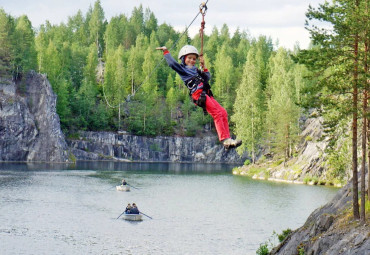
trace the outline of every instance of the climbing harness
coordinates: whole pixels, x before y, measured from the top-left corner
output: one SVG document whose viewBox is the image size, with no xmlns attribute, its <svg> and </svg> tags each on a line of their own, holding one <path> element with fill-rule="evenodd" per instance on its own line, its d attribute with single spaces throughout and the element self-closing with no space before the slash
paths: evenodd
<svg viewBox="0 0 370 255">
<path fill-rule="evenodd" d="M 204 21 L 204 17 L 207 11 L 207 4 L 209 0 L 206 0 L 208 1 L 202 3 L 199 7 L 200 11 L 197 14 L 186 28 L 184 32 L 181 35 L 173 44 L 169 49 L 170 52 L 176 45 L 179 41 L 188 31 L 188 30 L 200 14 L 202 14 L 202 20 L 200 32 L 201 40 L 201 49 L 200 56 L 203 56 L 203 32 L 205 23 Z M 154 72 L 162 63 L 164 59 L 163 57 L 157 64 L 154 68 L 146 77 L 140 85 L 135 89 L 133 89 L 133 91 L 130 95 L 129 94 L 125 100 L 125 102 L 129 102 L 131 99 L 145 82 L 151 77 Z M 123 102 L 119 103 L 118 105 L 114 106 L 110 104 L 109 103 L 105 93 L 104 83 L 102 86 L 103 88 L 103 95 L 107 105 L 111 108 L 119 108 L 119 112 L 120 110 L 121 104 L 125 103 Z"/>
<path fill-rule="evenodd" d="M 208 115 L 206 108 L 206 95 L 213 96 L 211 90 L 210 91 L 210 86 L 207 80 L 204 76 L 203 72 L 204 68 L 203 62 L 201 62 L 201 70 L 198 69 L 198 75 L 194 77 L 187 82 L 186 84 L 190 91 L 190 93 L 189 91 L 190 97 L 197 89 L 202 89 L 202 91 L 198 99 L 193 101 L 196 105 L 202 108 L 203 110 L 204 115 Z M 200 27 L 199 33 L 201 41 L 201 47 L 199 57 L 203 57 L 204 36 L 205 20 L 204 18 L 208 9 L 207 5 L 206 5 L 208 1 L 205 3 L 204 1 L 199 7 L 199 13 L 202 14 L 201 29 Z"/>
</svg>

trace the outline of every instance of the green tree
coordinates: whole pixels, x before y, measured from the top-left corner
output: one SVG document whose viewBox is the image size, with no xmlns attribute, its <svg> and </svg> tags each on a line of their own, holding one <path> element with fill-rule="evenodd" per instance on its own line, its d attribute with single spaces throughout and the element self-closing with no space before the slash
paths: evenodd
<svg viewBox="0 0 370 255">
<path fill-rule="evenodd" d="M 292 157 L 294 145 L 296 141 L 299 128 L 298 121 L 300 114 L 300 110 L 296 103 L 296 91 L 293 73 L 293 62 L 288 54 L 288 52 L 282 48 L 279 48 L 275 56 L 272 57 L 270 61 L 270 68 L 271 72 L 267 84 L 267 119 L 266 119 L 268 130 L 269 143 L 272 150 L 274 152 L 278 155 L 284 156 L 286 161 L 291 155 Z"/>
<path fill-rule="evenodd" d="M 232 108 L 234 101 L 234 94 L 233 92 L 235 87 L 233 83 L 233 67 L 232 60 L 229 53 L 229 48 L 228 44 L 223 44 L 217 54 L 216 59 L 214 63 L 214 67 L 215 71 L 214 76 L 215 76 L 213 85 L 212 87 L 212 91 L 223 106 L 229 113 Z"/>
<path fill-rule="evenodd" d="M 148 8 L 145 10 L 144 19 L 144 34 L 148 37 L 150 36 L 153 31 L 157 31 L 158 27 L 158 23 L 157 19 L 152 11 Z"/>
<path fill-rule="evenodd" d="M 96 104 L 96 100 L 98 93 L 98 87 L 96 75 L 96 70 L 98 59 L 95 42 L 90 47 L 86 62 L 86 66 L 84 68 L 84 78 L 81 86 L 78 92 L 77 98 L 79 102 L 79 110 L 82 121 L 85 125 L 82 127 L 86 128 L 88 127 L 91 128 L 95 128 L 92 125 L 92 114 L 94 111 Z"/>
<path fill-rule="evenodd" d="M 144 79 L 143 76 L 143 70 L 142 65 L 144 61 L 144 57 L 145 49 L 147 49 L 147 43 L 148 45 L 147 38 L 142 34 L 137 37 L 136 41 L 136 45 L 129 50 L 129 56 L 127 66 L 128 64 L 128 80 L 130 81 L 131 87 L 131 94 L 135 94 L 138 87 L 139 86 L 140 86 Z"/>
<path fill-rule="evenodd" d="M 139 35 L 140 34 L 144 33 L 144 17 L 143 8 L 141 4 L 139 7 L 134 7 L 129 21 L 132 27 L 135 34 L 135 37 Z"/>
<path fill-rule="evenodd" d="M 243 140 L 243 143 L 237 150 L 240 155 L 247 149 L 251 154 L 253 163 L 255 163 L 256 155 L 259 146 L 261 146 L 264 128 L 264 118 L 265 112 L 263 91 L 262 90 L 261 75 L 256 58 L 256 49 L 254 46 L 248 53 L 247 61 L 244 68 L 242 81 L 238 87 L 234 107 L 234 114 L 231 119 L 235 124 L 235 132 L 238 137 Z"/>
<path fill-rule="evenodd" d="M 36 71 L 37 63 L 37 55 L 35 47 L 35 36 L 32 27 L 31 23 L 28 18 L 24 15 L 23 15 L 17 19 L 16 24 L 14 38 L 14 45 L 15 49 L 14 58 L 15 56 L 14 63 L 14 76 L 17 77 L 22 73 L 25 73 L 32 69 Z"/>
<path fill-rule="evenodd" d="M 116 48 L 121 44 L 122 44 L 123 38 L 123 31 L 121 31 L 120 22 L 120 17 L 112 17 L 108 25 L 107 26 L 104 36 L 105 44 L 105 54 L 108 55 L 110 50 L 111 51 L 115 51 Z"/>
<path fill-rule="evenodd" d="M 309 20 L 315 20 L 310 25 L 307 21 L 306 27 L 310 32 L 314 44 L 318 46 L 313 48 L 308 51 L 303 51 L 302 56 L 315 75 L 319 74 L 318 87 L 312 87 L 315 95 L 312 99 L 316 106 L 320 106 L 325 116 L 330 116 L 331 111 L 335 110 L 338 114 L 327 120 L 327 132 L 335 132 L 335 126 L 340 120 L 352 115 L 352 149 L 353 213 L 355 220 L 360 218 L 358 199 L 358 173 L 357 148 L 359 97 L 359 89 L 365 88 L 364 84 L 366 80 L 361 78 L 365 69 L 364 62 L 360 61 L 361 57 L 366 55 L 366 41 L 368 41 L 368 28 L 368 23 L 367 1 L 360 1 L 338 0 L 331 3 L 327 2 L 320 4 L 318 9 L 310 7 L 306 15 Z M 317 20 L 331 24 L 330 28 L 324 28 L 317 24 Z M 364 220 L 364 211 L 361 215 Z M 362 192 L 362 197 L 366 192 Z M 366 123 L 365 119 L 362 123 Z"/>
<path fill-rule="evenodd" d="M 11 21 L 11 17 L 6 14 L 4 10 L 0 7 L 0 75 L 3 76 L 9 76 L 10 74 L 11 67 L 12 63 L 12 50 L 13 52 L 12 43 L 12 34 L 13 26 Z"/>
<path fill-rule="evenodd" d="M 77 14 L 68 18 L 67 27 L 71 30 L 72 36 L 72 42 L 73 42 L 85 47 L 89 45 L 88 42 L 88 31 L 86 28 L 85 23 L 85 19 L 81 11 L 82 10 L 78 10 Z"/>
<path fill-rule="evenodd" d="M 103 38 L 105 28 L 104 23 L 104 11 L 101 6 L 100 0 L 97 0 L 94 5 L 94 7 L 91 14 L 91 17 L 88 24 L 89 24 L 90 43 L 94 43 L 95 44 L 97 53 L 99 57 L 101 57 L 104 49 L 104 45 Z"/>
</svg>

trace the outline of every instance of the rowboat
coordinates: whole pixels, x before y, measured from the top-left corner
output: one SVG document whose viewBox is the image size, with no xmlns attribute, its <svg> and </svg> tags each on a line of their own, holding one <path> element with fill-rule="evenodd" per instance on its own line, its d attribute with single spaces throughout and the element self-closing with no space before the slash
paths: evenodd
<svg viewBox="0 0 370 255">
<path fill-rule="evenodd" d="M 123 219 L 133 221 L 141 221 L 142 219 L 142 215 L 140 214 L 128 214 L 124 213 L 123 215 Z"/>
<path fill-rule="evenodd" d="M 127 185 L 118 185 L 120 186 L 116 186 L 116 190 L 121 191 L 130 191 L 130 187 Z"/>
</svg>

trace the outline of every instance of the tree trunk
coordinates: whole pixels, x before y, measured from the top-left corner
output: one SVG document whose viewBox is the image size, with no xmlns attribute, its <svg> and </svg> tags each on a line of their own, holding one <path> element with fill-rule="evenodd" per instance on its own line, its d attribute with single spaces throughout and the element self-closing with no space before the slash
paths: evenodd
<svg viewBox="0 0 370 255">
<path fill-rule="evenodd" d="M 120 120 L 121 116 L 121 106 L 120 108 L 121 104 L 119 102 L 118 120 L 118 131 L 120 131 L 120 127 L 121 119 Z"/>
<path fill-rule="evenodd" d="M 352 162 L 353 180 L 352 178 L 353 186 L 352 190 L 353 200 L 353 214 L 355 220 L 360 218 L 359 212 L 358 195 L 358 174 L 357 170 L 358 166 L 357 157 L 357 123 L 358 115 L 357 117 L 358 103 L 358 34 L 355 35 L 354 50 L 354 75 L 353 73 L 354 78 L 353 83 L 353 106 L 352 135 Z"/>
<path fill-rule="evenodd" d="M 134 95 L 134 72 L 132 68 L 132 74 L 131 89 L 131 94 Z"/>
<path fill-rule="evenodd" d="M 367 78 L 368 72 L 368 65 L 367 60 L 368 62 L 368 58 L 369 44 L 368 46 L 369 40 L 366 32 L 365 39 L 365 45 L 364 64 L 364 68 L 365 82 L 366 102 L 367 103 L 368 98 L 368 94 L 370 79 Z M 370 202 L 370 173 L 369 164 L 368 163 L 368 201 L 369 200 Z M 367 132 L 367 134 L 368 144 L 370 141 L 370 134 L 369 129 L 370 131 L 370 124 L 368 120 L 367 123 L 368 128 Z M 368 162 L 369 163 L 370 163 L 370 152 L 368 152 Z M 367 117 L 368 110 L 366 107 L 366 115 Z M 370 146 L 368 146 L 368 149 L 370 149 Z"/>
<path fill-rule="evenodd" d="M 362 139 L 362 154 L 361 175 L 361 206 L 360 217 L 362 222 L 365 223 L 366 218 L 365 213 L 365 203 L 366 197 L 365 198 L 366 191 L 365 182 L 366 174 L 365 176 L 366 168 L 366 161 L 367 137 L 367 119 L 366 115 L 367 107 L 367 92 L 365 87 L 363 98 L 363 118 Z"/>
<path fill-rule="evenodd" d="M 288 160 L 290 156 L 289 153 L 289 124 L 287 124 L 286 127 L 286 161 Z"/>
</svg>

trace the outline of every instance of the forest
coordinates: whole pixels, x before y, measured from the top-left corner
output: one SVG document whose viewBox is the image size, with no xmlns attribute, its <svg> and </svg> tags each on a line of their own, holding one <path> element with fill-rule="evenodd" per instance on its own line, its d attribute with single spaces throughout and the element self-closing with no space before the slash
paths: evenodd
<svg viewBox="0 0 370 255">
<path fill-rule="evenodd" d="M 7 74 L 20 81 L 27 71 L 33 69 L 40 73 L 46 74 L 57 96 L 57 111 L 60 117 L 63 130 L 66 134 L 72 134 L 79 130 L 108 131 L 125 130 L 133 134 L 150 136 L 167 135 L 193 136 L 201 133 L 206 125 L 214 129 L 212 118 L 203 115 L 202 110 L 194 105 L 189 98 L 188 91 L 179 77 L 166 64 L 161 53 L 154 48 L 165 45 L 170 48 L 172 56 L 177 56 L 179 50 L 183 45 L 190 44 L 200 48 L 200 35 L 190 38 L 187 32 L 177 32 L 167 23 L 159 24 L 153 12 L 140 6 L 133 9 L 130 17 L 123 15 L 112 17 L 108 23 L 99 0 L 84 14 L 79 11 L 67 20 L 67 24 L 52 25 L 47 21 L 35 30 L 27 16 L 13 17 L 6 14 L 4 10 L 0 10 L 1 75 Z M 299 52 L 298 46 L 294 53 L 282 48 L 275 49 L 271 39 L 264 36 L 253 38 L 245 31 L 237 30 L 232 36 L 228 27 L 225 23 L 220 30 L 214 27 L 211 34 L 204 36 L 204 48 L 206 64 L 212 75 L 211 86 L 215 97 L 228 111 L 233 131 L 244 140 L 248 140 L 239 152 L 249 149 L 254 153 L 262 143 L 268 144 L 280 151 L 286 145 L 285 136 L 289 132 L 290 155 L 299 131 L 299 119 L 303 111 L 299 104 L 301 91 L 307 82 L 304 78 L 308 70 L 292 58 Z M 284 123 L 290 123 L 288 130 Z"/>
<path fill-rule="evenodd" d="M 330 141 L 328 162 L 333 176 L 340 178 L 345 174 L 345 169 L 352 167 L 354 177 L 357 181 L 358 158 L 364 170 L 366 161 L 369 123 L 368 119 L 369 61 L 369 24 L 368 1 L 359 0 L 353 1 L 342 0 L 320 4 L 318 8 L 309 7 L 306 14 L 306 28 L 310 33 L 312 41 L 310 48 L 302 50 L 298 45 L 292 51 L 273 44 L 271 39 L 263 35 L 253 39 L 246 30 L 237 29 L 232 35 L 226 23 L 219 29 L 214 26 L 210 35 L 204 34 L 204 53 L 205 62 L 212 75 L 211 85 L 214 96 L 227 109 L 233 134 L 244 141 L 238 149 L 238 153 L 249 152 L 254 163 L 261 148 L 267 148 L 277 157 L 286 159 L 295 155 L 301 127 L 306 118 L 318 116 L 323 117 L 326 137 Z M 80 130 L 103 131 L 126 131 L 132 134 L 149 136 L 166 135 L 192 136 L 201 135 L 206 128 L 214 129 L 212 118 L 203 115 L 203 110 L 189 100 L 188 91 L 178 75 L 169 68 L 163 59 L 162 53 L 154 49 L 159 46 L 167 46 L 173 56 L 177 56 L 179 49 L 188 43 L 200 49 L 201 40 L 199 34 L 191 38 L 186 31 L 179 32 L 167 23 L 159 24 L 155 14 L 148 8 L 144 9 L 141 5 L 133 9 L 130 16 L 122 14 L 106 20 L 100 1 L 97 0 L 84 15 L 80 10 L 65 23 L 54 25 L 47 21 L 38 28 L 34 28 L 27 16 L 13 17 L 0 8 L 0 77 L 12 79 L 22 87 L 28 71 L 33 70 L 46 75 L 57 95 L 57 110 L 64 133 L 71 137 Z M 320 27 L 317 22 L 325 22 L 331 26 Z"/>
</svg>

